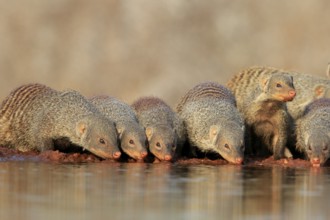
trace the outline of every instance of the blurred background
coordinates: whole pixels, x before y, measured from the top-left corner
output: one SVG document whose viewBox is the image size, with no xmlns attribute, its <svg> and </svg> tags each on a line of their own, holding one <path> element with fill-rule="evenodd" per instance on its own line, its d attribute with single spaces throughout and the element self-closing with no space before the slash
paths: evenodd
<svg viewBox="0 0 330 220">
<path fill-rule="evenodd" d="M 92 0 L 14 0 L 8 1 L 0 0 L 0 100 L 7 96 L 10 91 L 23 83 L 34 82 L 44 83 L 58 90 L 70 88 L 80 91 L 85 96 L 104 94 L 115 96 L 129 103 L 142 96 L 151 95 L 160 97 L 174 107 L 184 93 L 198 82 L 213 80 L 224 84 L 236 73 L 242 69 L 254 65 L 272 66 L 284 69 L 326 77 L 327 64 L 330 60 L 329 50 L 330 28 L 330 1 L 326 0 L 314 1 L 288 0 L 248 0 L 244 1 L 216 0 L 205 1 L 193 0 Z"/>
</svg>

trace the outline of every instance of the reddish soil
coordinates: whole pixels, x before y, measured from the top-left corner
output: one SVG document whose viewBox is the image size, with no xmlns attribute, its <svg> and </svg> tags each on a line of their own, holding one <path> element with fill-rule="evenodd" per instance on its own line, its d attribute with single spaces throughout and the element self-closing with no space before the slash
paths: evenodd
<svg viewBox="0 0 330 220">
<path fill-rule="evenodd" d="M 29 160 L 38 161 L 53 162 L 66 163 L 107 162 L 111 162 L 111 160 L 103 160 L 98 157 L 91 154 L 87 152 L 81 153 L 65 153 L 57 151 L 47 151 L 39 153 L 35 151 L 23 152 L 16 150 L 3 147 L 0 147 L 0 161 L 13 160 Z M 310 162 L 302 159 L 289 159 L 274 160 L 272 156 L 268 157 L 247 157 L 245 160 L 244 166 L 270 166 L 293 167 L 311 167 Z M 225 165 L 230 163 L 222 159 L 193 158 L 181 158 L 174 163 L 183 164 L 195 164 L 218 165 Z M 130 160 L 127 162 L 135 162 L 134 160 Z M 325 165 L 325 166 L 329 166 L 329 163 Z"/>
</svg>

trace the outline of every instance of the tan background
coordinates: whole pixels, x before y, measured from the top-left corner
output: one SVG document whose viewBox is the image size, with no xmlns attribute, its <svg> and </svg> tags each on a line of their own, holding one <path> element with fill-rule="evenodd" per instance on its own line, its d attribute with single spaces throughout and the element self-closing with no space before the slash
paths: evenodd
<svg viewBox="0 0 330 220">
<path fill-rule="evenodd" d="M 207 80 L 216 80 L 223 84 L 236 72 L 243 68 L 254 65 L 265 65 L 318 75 L 325 76 L 327 64 L 330 60 L 329 50 L 330 24 L 330 1 L 275 0 L 215 1 L 189 0 L 125 0 L 121 1 L 91 0 L 0 0 L 0 96 L 1 100 L 15 87 L 28 82 L 41 82 L 59 90 L 67 88 L 75 89 L 87 96 L 98 94 L 110 94 L 130 103 L 143 95 L 153 95 L 161 97 L 173 106 L 184 93 L 196 83 Z"/>
</svg>

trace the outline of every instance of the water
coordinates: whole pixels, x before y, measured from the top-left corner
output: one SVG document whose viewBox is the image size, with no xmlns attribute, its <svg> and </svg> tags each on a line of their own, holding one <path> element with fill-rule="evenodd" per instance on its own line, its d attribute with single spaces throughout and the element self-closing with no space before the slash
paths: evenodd
<svg viewBox="0 0 330 220">
<path fill-rule="evenodd" d="M 40 219 L 46 220 L 59 219 L 155 219 L 159 220 L 166 219 L 268 219 L 327 219 L 330 214 L 330 168 L 315 169 L 311 168 L 251 167 L 228 165 L 217 166 L 199 165 L 123 163 L 60 164 L 20 161 L 0 162 L 0 219 L 31 219 L 35 220 Z"/>
</svg>

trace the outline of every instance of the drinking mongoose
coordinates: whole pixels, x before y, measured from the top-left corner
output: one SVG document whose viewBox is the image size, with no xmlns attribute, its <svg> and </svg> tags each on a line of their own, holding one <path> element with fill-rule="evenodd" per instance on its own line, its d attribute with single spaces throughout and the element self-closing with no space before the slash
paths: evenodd
<svg viewBox="0 0 330 220">
<path fill-rule="evenodd" d="M 66 139 L 70 140 L 72 144 L 80 146 L 85 149 L 102 158 L 107 158 L 116 159 L 120 157 L 121 153 L 117 145 L 117 137 L 114 123 L 101 114 L 89 101 L 76 91 L 66 91 L 60 92 L 41 84 L 28 84 L 23 85 L 12 91 L 6 99 L 0 104 L 0 145 L 14 148 L 23 151 L 36 150 L 41 151 L 54 149 L 54 140 L 61 140 Z"/>
<path fill-rule="evenodd" d="M 177 106 L 177 112 L 182 117 L 187 133 L 188 140 L 190 147 L 189 151 L 193 151 L 194 147 L 197 147 L 200 151 L 205 152 L 209 151 L 218 153 L 226 160 L 235 164 L 242 164 L 244 159 L 244 122 L 240 114 L 235 105 L 235 99 L 230 90 L 219 84 L 214 82 L 203 82 L 195 86 L 184 95 Z"/>
<path fill-rule="evenodd" d="M 157 158 L 160 160 L 170 161 L 180 156 L 182 147 L 185 141 L 185 130 L 181 118 L 173 111 L 169 105 L 159 98 L 155 97 L 142 97 L 134 102 L 132 106 L 136 113 L 139 122 L 145 129 L 146 135 L 148 140 L 150 152 Z"/>
<path fill-rule="evenodd" d="M 307 106 L 303 116 L 297 120 L 296 127 L 297 145 L 297 149 L 305 154 L 313 166 L 319 166 L 324 164 L 328 159 L 330 154 L 329 150 L 330 144 L 330 99 L 326 98 L 323 98 L 316 100 Z"/>
<path fill-rule="evenodd" d="M 276 160 L 283 158 L 285 153 L 285 157 L 292 157 L 291 152 L 286 148 L 288 137 L 288 132 L 290 128 L 290 117 L 287 111 L 286 102 L 293 100 L 296 94 L 293 83 L 293 79 L 291 75 L 285 71 L 269 67 L 252 67 L 242 71 L 237 74 L 228 82 L 227 86 L 234 94 L 237 102 L 237 106 L 239 110 L 243 115 L 246 127 L 246 146 L 248 151 L 252 151 L 255 150 L 258 153 L 263 153 L 270 150 L 273 154 Z M 252 141 L 253 143 L 254 149 L 252 148 Z"/>
<path fill-rule="evenodd" d="M 143 127 L 139 123 L 134 111 L 131 106 L 120 100 L 113 97 L 107 96 L 96 96 L 89 99 L 91 103 L 95 105 L 101 113 L 111 120 L 115 122 L 117 131 L 119 136 L 119 141 L 120 147 L 124 153 L 126 153 L 130 157 L 137 160 L 141 160 L 147 156 L 146 135 Z"/>
</svg>

